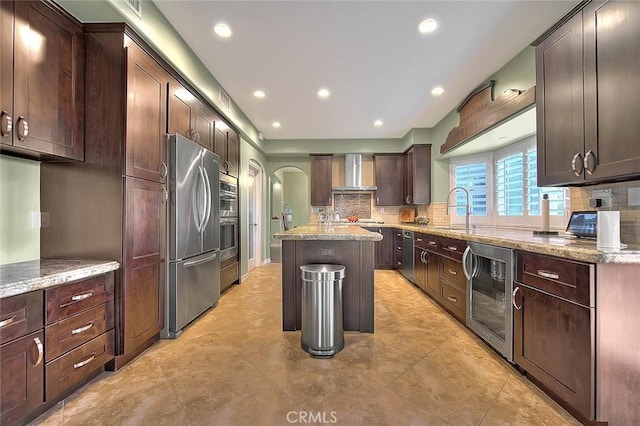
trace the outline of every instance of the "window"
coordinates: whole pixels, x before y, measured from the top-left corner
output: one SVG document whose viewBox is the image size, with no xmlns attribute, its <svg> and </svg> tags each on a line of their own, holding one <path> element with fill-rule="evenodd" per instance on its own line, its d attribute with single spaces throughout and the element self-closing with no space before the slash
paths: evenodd
<svg viewBox="0 0 640 426">
<path fill-rule="evenodd" d="M 568 204 L 568 191 L 563 188 L 546 188 L 537 186 L 537 156 L 535 142 L 535 137 L 530 137 L 491 153 L 466 157 L 461 157 L 450 160 L 451 186 L 461 186 L 471 189 L 472 224 L 493 225 L 500 227 L 514 226 L 535 228 L 541 225 L 541 211 L 540 200 L 547 193 L 550 201 L 550 226 L 557 229 L 565 227 L 565 208 Z M 463 224 L 465 211 L 459 207 L 452 218 L 452 224 Z M 455 204 L 459 205 L 465 203 L 464 191 L 456 191 Z M 494 184 L 488 182 L 492 177 Z M 494 205 L 490 200 L 495 200 Z"/>
</svg>

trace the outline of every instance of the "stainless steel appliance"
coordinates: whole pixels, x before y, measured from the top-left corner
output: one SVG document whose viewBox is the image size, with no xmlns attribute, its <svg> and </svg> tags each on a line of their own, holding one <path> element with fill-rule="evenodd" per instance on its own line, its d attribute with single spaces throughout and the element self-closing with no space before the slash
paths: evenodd
<svg viewBox="0 0 640 426">
<path fill-rule="evenodd" d="M 513 251 L 509 249 L 487 245 L 469 242 L 462 259 L 464 273 L 467 279 L 468 298 L 467 303 L 466 325 L 497 350 L 509 361 L 513 361 L 513 313 L 510 302 L 511 295 L 513 288 Z"/>
<path fill-rule="evenodd" d="M 414 259 L 414 232 L 405 230 L 401 232 L 403 233 L 402 259 L 402 267 L 400 271 L 410 282 L 415 282 Z"/>
<path fill-rule="evenodd" d="M 233 257 L 237 255 L 238 218 L 225 217 L 220 219 L 220 260 L 222 261 Z"/>
<path fill-rule="evenodd" d="M 220 200 L 220 217 L 238 217 L 238 196 L 237 179 L 224 174 L 220 174 L 220 190 L 219 194 Z"/>
<path fill-rule="evenodd" d="M 219 175 L 219 157 L 214 153 L 179 135 L 169 135 L 168 142 L 169 164 L 169 268 L 168 291 L 165 327 L 162 337 L 177 338 L 185 326 L 209 308 L 217 304 L 220 294 L 220 276 Z"/>
</svg>

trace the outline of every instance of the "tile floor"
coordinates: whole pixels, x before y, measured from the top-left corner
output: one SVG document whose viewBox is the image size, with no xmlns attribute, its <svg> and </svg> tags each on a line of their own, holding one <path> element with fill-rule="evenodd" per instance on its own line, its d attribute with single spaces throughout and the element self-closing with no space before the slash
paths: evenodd
<svg viewBox="0 0 640 426">
<path fill-rule="evenodd" d="M 271 264 L 251 271 L 247 280 L 224 293 L 218 307 L 206 313 L 176 340 L 162 340 L 117 373 L 104 373 L 36 420 L 33 424 L 122 425 L 278 425 L 297 424 L 382 425 L 555 425 L 578 424 L 574 419 L 426 296 L 394 271 L 376 271 L 376 330 L 374 334 L 346 333 L 344 350 L 331 359 L 313 359 L 300 348 L 300 332 L 281 332 L 280 264 Z"/>
</svg>

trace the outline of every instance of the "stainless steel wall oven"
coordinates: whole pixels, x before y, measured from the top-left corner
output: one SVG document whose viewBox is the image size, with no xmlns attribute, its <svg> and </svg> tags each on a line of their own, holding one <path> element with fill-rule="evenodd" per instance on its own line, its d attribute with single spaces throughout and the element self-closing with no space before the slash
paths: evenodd
<svg viewBox="0 0 640 426">
<path fill-rule="evenodd" d="M 237 255 L 238 251 L 237 243 L 238 229 L 238 218 L 225 217 L 220 219 L 220 238 L 221 260 L 229 259 Z"/>
<path fill-rule="evenodd" d="M 237 179 L 224 174 L 220 174 L 220 189 L 219 193 L 220 201 L 220 218 L 229 217 L 233 217 L 237 218 L 238 214 L 238 192 Z"/>
<path fill-rule="evenodd" d="M 466 325 L 497 350 L 509 361 L 513 361 L 513 313 L 511 305 L 511 295 L 513 288 L 513 251 L 509 249 L 470 242 L 463 256 L 463 269 L 467 279 L 468 297 L 467 304 Z"/>
</svg>

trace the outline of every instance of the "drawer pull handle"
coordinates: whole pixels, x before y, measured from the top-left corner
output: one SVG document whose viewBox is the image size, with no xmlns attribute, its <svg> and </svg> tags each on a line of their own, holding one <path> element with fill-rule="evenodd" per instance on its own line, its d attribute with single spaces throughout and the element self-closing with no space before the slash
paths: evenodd
<svg viewBox="0 0 640 426">
<path fill-rule="evenodd" d="M 0 321 L 0 328 L 6 326 L 10 324 L 15 320 L 16 316 L 15 314 L 14 316 L 13 316 L 2 321 Z"/>
<path fill-rule="evenodd" d="M 43 359 L 43 347 L 42 343 L 38 337 L 35 337 L 34 339 L 34 343 L 35 343 L 38 350 L 38 358 L 35 364 L 34 363 L 34 367 L 38 366 L 42 361 Z"/>
<path fill-rule="evenodd" d="M 451 246 L 446 247 L 447 250 L 453 251 L 457 251 L 457 247 Z"/>
<path fill-rule="evenodd" d="M 452 275 L 457 275 L 457 272 L 451 269 L 448 269 L 448 273 Z"/>
<path fill-rule="evenodd" d="M 516 295 L 517 293 L 520 289 L 521 288 L 517 287 L 513 290 L 512 297 L 512 303 L 513 307 L 517 310 L 520 310 L 522 307 L 522 305 L 518 306 L 516 303 Z"/>
<path fill-rule="evenodd" d="M 72 330 L 71 333 L 73 335 L 81 333 L 93 327 L 94 323 L 93 321 L 86 325 Z"/>
<path fill-rule="evenodd" d="M 429 246 L 430 245 L 434 245 L 435 247 L 436 243 L 435 241 L 428 241 Z"/>
<path fill-rule="evenodd" d="M 72 296 L 71 300 L 74 301 L 80 301 L 88 298 L 92 296 L 93 295 L 93 291 L 91 291 L 89 292 Z"/>
<path fill-rule="evenodd" d="M 447 299 L 452 302 L 456 303 L 457 302 L 457 298 L 453 296 L 449 296 L 451 295 L 447 296 Z"/>
<path fill-rule="evenodd" d="M 418 242 L 422 242 L 423 240 L 420 238 L 416 238 L 417 243 Z"/>
<path fill-rule="evenodd" d="M 397 246 L 397 250 L 402 250 L 402 247 L 401 246 Z"/>
<path fill-rule="evenodd" d="M 540 276 L 551 279 L 555 279 L 555 280 L 559 279 L 559 275 L 556 273 L 543 270 L 538 270 L 537 273 Z"/>
<path fill-rule="evenodd" d="M 19 116 L 17 122 L 17 132 L 18 140 L 21 142 L 28 137 L 29 133 L 29 127 L 28 122 L 23 116 Z"/>
<path fill-rule="evenodd" d="M 73 367 L 75 369 L 80 368 L 88 364 L 95 359 L 95 353 L 92 353 L 90 357 L 84 360 L 74 364 Z"/>
</svg>

